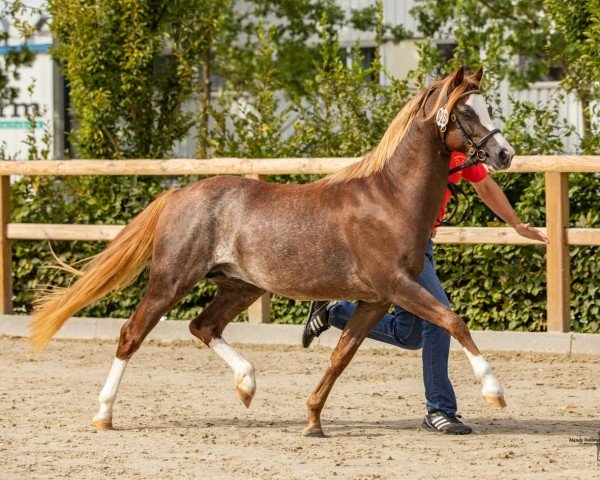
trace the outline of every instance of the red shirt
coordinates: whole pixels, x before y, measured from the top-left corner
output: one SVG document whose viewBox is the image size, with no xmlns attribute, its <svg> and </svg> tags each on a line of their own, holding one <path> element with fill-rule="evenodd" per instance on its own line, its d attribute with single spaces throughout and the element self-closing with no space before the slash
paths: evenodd
<svg viewBox="0 0 600 480">
<path fill-rule="evenodd" d="M 458 172 L 449 175 L 448 181 L 456 185 L 464 178 L 466 180 L 472 183 L 476 183 L 482 181 L 487 175 L 487 171 L 482 164 L 476 164 Z M 451 156 L 449 169 L 457 167 L 466 161 L 467 157 L 463 152 L 452 152 Z M 440 210 L 437 219 L 436 225 L 441 222 L 444 216 L 447 205 L 451 197 L 450 189 L 446 188 Z M 437 227 L 433 227 L 435 232 Z"/>
</svg>

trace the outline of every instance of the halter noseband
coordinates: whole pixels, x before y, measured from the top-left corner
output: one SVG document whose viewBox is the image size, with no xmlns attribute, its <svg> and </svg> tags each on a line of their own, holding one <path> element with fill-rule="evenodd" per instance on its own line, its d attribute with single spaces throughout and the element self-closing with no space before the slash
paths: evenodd
<svg viewBox="0 0 600 480">
<path fill-rule="evenodd" d="M 476 164 L 482 163 L 488 156 L 488 153 L 482 148 L 487 142 L 491 138 L 497 133 L 501 133 L 501 130 L 497 128 L 491 130 L 477 142 L 474 142 L 472 138 L 468 135 L 454 113 L 448 114 L 447 103 L 439 109 L 436 115 L 436 122 L 440 131 L 440 138 L 442 145 L 446 152 L 450 152 L 446 144 L 446 136 L 447 126 L 450 120 L 454 123 L 456 127 L 461 133 L 469 148 L 467 155 L 467 161 L 459 166 L 452 169 L 448 172 L 452 174 Z M 456 100 L 472 94 L 481 94 L 480 90 L 470 90 L 460 95 Z"/>
</svg>

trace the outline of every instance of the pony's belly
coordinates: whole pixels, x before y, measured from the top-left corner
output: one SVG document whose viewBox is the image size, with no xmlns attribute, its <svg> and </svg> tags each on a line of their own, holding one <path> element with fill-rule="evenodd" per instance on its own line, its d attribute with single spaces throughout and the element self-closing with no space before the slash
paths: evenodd
<svg viewBox="0 0 600 480">
<path fill-rule="evenodd" d="M 350 299 L 369 301 L 375 301 L 379 299 L 375 292 L 359 280 L 349 281 L 347 276 L 344 282 L 337 279 L 319 279 L 315 277 L 305 281 L 299 280 L 290 282 L 290 278 L 286 275 L 253 275 L 244 271 L 238 266 L 234 264 L 219 264 L 207 276 L 207 278 L 223 277 L 235 279 L 257 286 L 269 292 L 286 297 L 298 300 L 327 300 Z"/>
<path fill-rule="evenodd" d="M 291 285 L 286 282 L 287 278 L 274 279 L 270 281 L 248 279 L 249 283 L 256 285 L 265 290 L 278 295 L 297 300 L 361 300 L 371 302 L 381 300 L 373 290 L 357 279 L 352 279 L 347 277 L 343 280 L 336 279 L 333 281 L 323 278 L 320 281 L 314 278 L 309 281 L 300 281 Z"/>
<path fill-rule="evenodd" d="M 295 300 L 304 301 L 331 300 L 359 300 L 367 302 L 377 302 L 382 300 L 373 292 L 361 291 L 348 291 L 344 290 L 334 291 L 327 291 L 323 290 L 318 292 L 292 290 L 286 291 L 276 291 L 268 290 L 272 293 Z"/>
</svg>

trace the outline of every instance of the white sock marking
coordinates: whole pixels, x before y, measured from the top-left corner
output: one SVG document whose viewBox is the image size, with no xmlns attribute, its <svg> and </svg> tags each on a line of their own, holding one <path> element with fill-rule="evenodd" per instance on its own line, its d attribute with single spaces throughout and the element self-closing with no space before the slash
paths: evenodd
<svg viewBox="0 0 600 480">
<path fill-rule="evenodd" d="M 483 384 L 482 394 L 485 396 L 490 396 L 503 397 L 503 389 L 501 385 L 494 375 L 491 367 L 482 355 L 474 355 L 465 349 L 463 349 L 471 364 L 474 372 L 476 376 Z"/>
<path fill-rule="evenodd" d="M 236 387 L 253 397 L 256 390 L 255 374 L 253 366 L 222 338 L 214 338 L 209 343 L 209 347 L 227 363 L 232 369 L 235 375 Z"/>
<path fill-rule="evenodd" d="M 466 104 L 470 106 L 478 116 L 482 125 L 490 131 L 496 128 L 491 118 L 490 118 L 486 102 L 482 95 L 478 94 L 473 94 L 468 96 Z M 508 150 L 511 155 L 514 155 L 514 150 L 510 144 L 505 139 L 501 133 L 496 133 L 493 137 L 501 148 Z"/>
<path fill-rule="evenodd" d="M 107 422 L 107 423 L 112 421 L 112 409 L 117 395 L 118 389 L 127 365 L 127 361 L 115 358 L 105 384 L 99 395 L 98 399 L 100 403 L 100 408 L 97 415 L 94 417 L 94 421 Z"/>
</svg>

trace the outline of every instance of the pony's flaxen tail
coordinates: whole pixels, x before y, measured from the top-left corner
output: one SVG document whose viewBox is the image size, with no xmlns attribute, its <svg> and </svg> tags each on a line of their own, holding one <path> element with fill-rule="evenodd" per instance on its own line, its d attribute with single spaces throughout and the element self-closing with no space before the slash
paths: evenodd
<svg viewBox="0 0 600 480">
<path fill-rule="evenodd" d="M 105 296 L 111 291 L 121 289 L 130 284 L 144 268 L 152 252 L 156 224 L 162 212 L 175 190 L 171 190 L 162 194 L 124 228 L 112 242 L 100 253 L 92 258 L 81 270 L 79 279 L 67 288 L 55 289 L 41 296 L 35 303 L 34 316 L 30 323 L 30 343 L 35 351 L 41 352 L 52 337 L 72 315 L 91 303 Z"/>
</svg>

